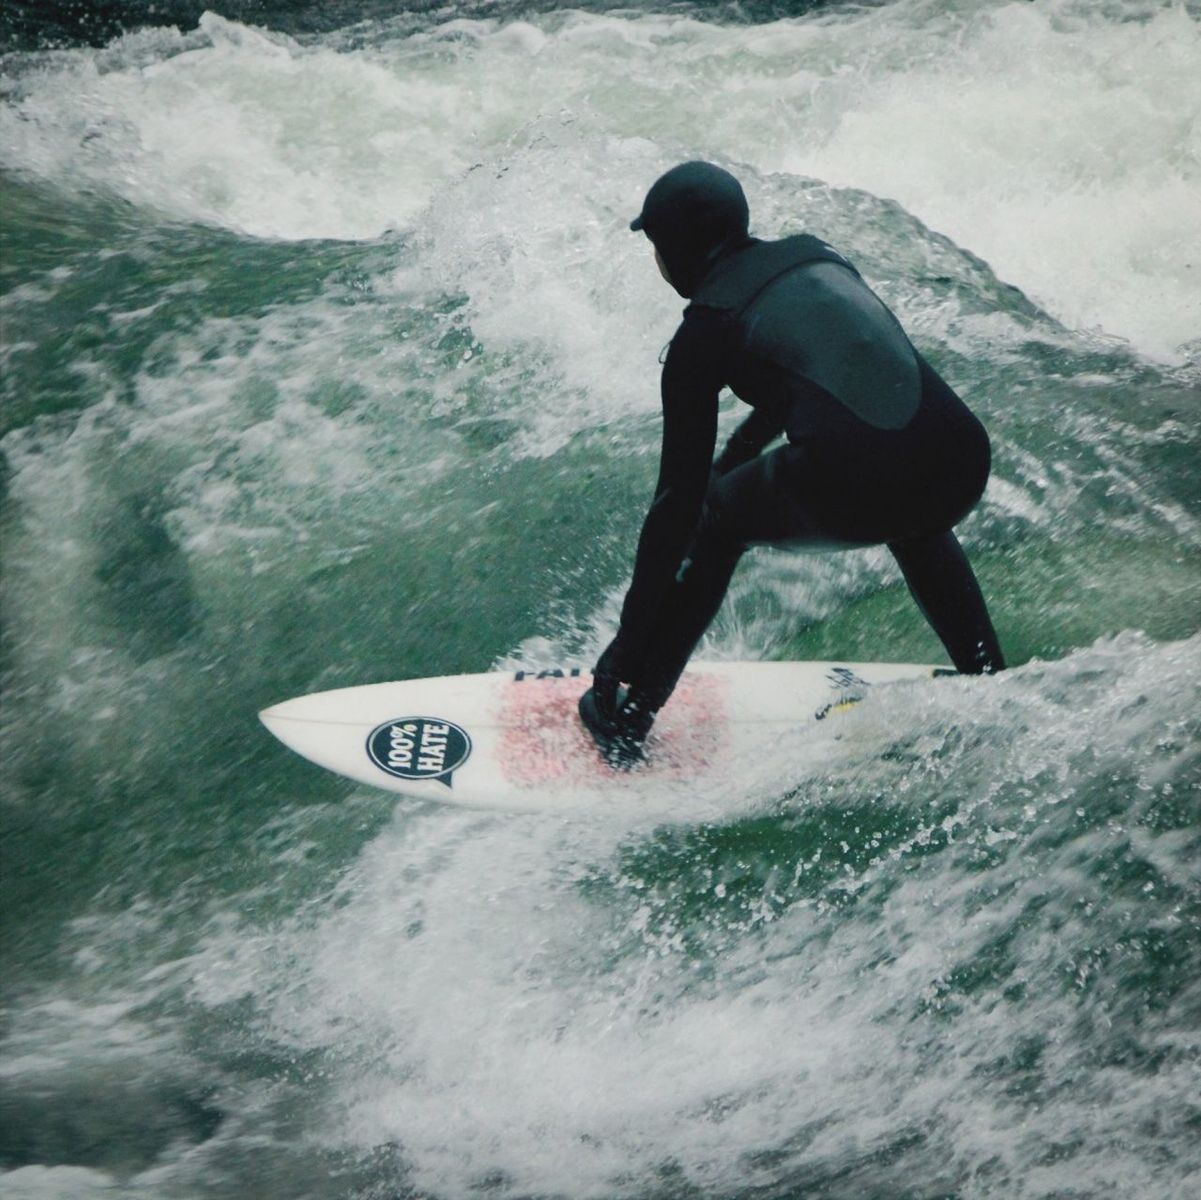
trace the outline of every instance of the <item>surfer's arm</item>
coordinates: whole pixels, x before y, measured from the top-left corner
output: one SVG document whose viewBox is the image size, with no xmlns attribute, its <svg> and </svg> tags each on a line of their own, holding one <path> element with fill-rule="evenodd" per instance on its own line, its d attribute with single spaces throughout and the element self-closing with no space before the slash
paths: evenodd
<svg viewBox="0 0 1201 1200">
<path fill-rule="evenodd" d="M 686 317 L 669 348 L 662 375 L 663 433 L 659 475 L 653 500 L 640 534 L 632 581 L 623 606 L 617 643 L 622 668 L 640 661 L 652 625 L 689 548 L 698 523 L 708 487 L 717 429 L 718 395 L 721 389 L 722 340 L 710 317 Z"/>
<path fill-rule="evenodd" d="M 756 458 L 763 449 L 783 431 L 780 421 L 764 409 L 757 408 L 737 427 L 713 465 L 713 469 L 720 476 Z"/>
</svg>

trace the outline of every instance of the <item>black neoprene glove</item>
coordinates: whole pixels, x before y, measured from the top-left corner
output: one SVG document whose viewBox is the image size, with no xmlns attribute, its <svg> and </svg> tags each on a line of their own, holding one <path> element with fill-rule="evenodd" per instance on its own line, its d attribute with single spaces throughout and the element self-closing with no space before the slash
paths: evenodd
<svg viewBox="0 0 1201 1200">
<path fill-rule="evenodd" d="M 594 669 L 594 675 L 592 689 L 599 709 L 604 716 L 611 719 L 616 712 L 618 691 L 622 680 L 623 673 L 628 671 L 628 665 L 619 634 L 609 645 L 599 658 Z"/>
<path fill-rule="evenodd" d="M 750 440 L 740 436 L 737 431 L 727 442 L 725 446 L 714 462 L 713 467 L 713 473 L 718 477 L 722 476 L 756 457 L 758 451 L 756 446 Z"/>
</svg>

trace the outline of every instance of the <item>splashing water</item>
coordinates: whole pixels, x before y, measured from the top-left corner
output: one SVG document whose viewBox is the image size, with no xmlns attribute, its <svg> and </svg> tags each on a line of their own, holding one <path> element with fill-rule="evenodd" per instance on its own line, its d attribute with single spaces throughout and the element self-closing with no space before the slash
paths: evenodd
<svg viewBox="0 0 1201 1200">
<path fill-rule="evenodd" d="M 4 969 L 0 1182 L 14 1196 L 538 1197 L 1187 1197 L 1197 1172 L 1201 829 L 1197 824 L 1201 563 L 1196 469 L 1199 27 L 1182 5 L 903 1 L 741 21 L 722 10 L 432 12 L 312 34 L 207 15 L 187 30 L 145 28 L 99 48 L 7 53 L 0 101 L 3 370 Z M 658 171 L 690 155 L 723 161 L 746 182 L 756 233 L 819 232 L 849 254 L 991 430 L 996 460 L 987 498 L 962 528 L 1015 670 L 997 678 L 897 687 L 843 717 L 819 771 L 799 743 L 718 817 L 669 823 L 601 812 L 551 820 L 401 803 L 324 775 L 266 742 L 253 713 L 281 696 L 376 679 L 588 659 L 612 628 L 656 461 L 656 359 L 679 315 L 627 221 Z M 751 554 L 701 652 L 708 656 L 936 660 L 940 653 L 882 551 L 820 557 Z"/>
</svg>

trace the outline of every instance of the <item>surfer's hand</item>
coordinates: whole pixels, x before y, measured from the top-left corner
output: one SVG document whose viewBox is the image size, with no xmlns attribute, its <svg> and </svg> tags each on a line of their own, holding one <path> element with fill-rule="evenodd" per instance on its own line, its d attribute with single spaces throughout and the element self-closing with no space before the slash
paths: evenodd
<svg viewBox="0 0 1201 1200">
<path fill-rule="evenodd" d="M 618 696 L 623 668 L 623 654 L 619 639 L 615 638 L 601 655 L 594 669 L 594 677 L 592 689 L 598 710 L 607 719 L 612 719 L 616 713 Z"/>
<path fill-rule="evenodd" d="M 620 682 L 616 675 L 596 673 L 591 690 L 598 710 L 605 719 L 611 720 L 615 715 L 617 707 L 617 698 Z"/>
</svg>

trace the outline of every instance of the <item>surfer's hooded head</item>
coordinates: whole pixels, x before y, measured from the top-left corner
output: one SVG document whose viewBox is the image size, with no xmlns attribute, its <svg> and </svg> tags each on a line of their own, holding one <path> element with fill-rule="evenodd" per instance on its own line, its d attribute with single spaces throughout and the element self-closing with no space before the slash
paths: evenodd
<svg viewBox="0 0 1201 1200">
<path fill-rule="evenodd" d="M 701 161 L 689 161 L 674 167 L 659 178 L 648 192 L 640 214 L 631 222 L 630 229 L 643 231 L 654 245 L 672 285 L 685 298 L 690 297 L 714 260 L 727 250 L 748 240 L 749 209 L 743 189 L 735 177 L 716 165 Z"/>
</svg>

